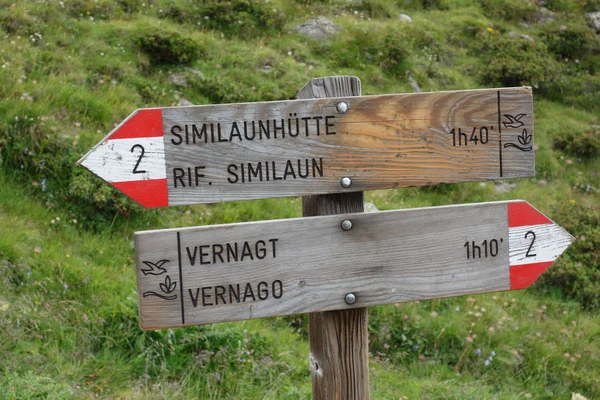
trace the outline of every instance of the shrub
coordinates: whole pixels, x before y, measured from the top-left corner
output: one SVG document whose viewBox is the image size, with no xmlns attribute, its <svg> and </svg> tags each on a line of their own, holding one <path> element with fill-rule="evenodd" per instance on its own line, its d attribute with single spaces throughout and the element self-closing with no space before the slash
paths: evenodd
<svg viewBox="0 0 600 400">
<path fill-rule="evenodd" d="M 198 4 L 189 4 L 189 7 L 184 8 L 174 3 L 169 3 L 164 8 L 159 10 L 159 18 L 167 18 L 179 24 L 188 23 L 193 23 L 194 20 L 201 21 L 201 16 L 198 11 Z"/>
<path fill-rule="evenodd" d="M 440 9 L 445 10 L 449 8 L 444 0 L 404 0 L 395 2 L 383 0 L 363 0 L 359 1 L 347 1 L 345 9 L 351 12 L 357 11 L 362 13 L 369 18 L 376 18 L 380 19 L 385 18 L 398 18 L 401 12 L 400 10 L 405 10 L 409 9 L 413 10 L 434 9 Z"/>
<path fill-rule="evenodd" d="M 210 29 L 216 30 L 224 33 L 228 35 L 261 36 L 267 34 L 275 34 L 282 31 L 286 21 L 286 17 L 282 12 L 275 9 L 273 4 L 270 4 L 266 1 L 236 0 L 231 0 L 227 1 L 208 1 L 197 8 L 201 18 L 202 24 Z"/>
<path fill-rule="evenodd" d="M 548 0 L 546 3 L 546 7 L 552 11 L 561 12 L 566 12 L 575 13 L 597 11 L 600 7 L 600 0 Z"/>
<path fill-rule="evenodd" d="M 600 76 L 592 76 L 586 73 L 582 73 L 575 76 L 563 77 L 560 96 L 555 99 L 566 104 L 593 112 L 597 113 L 600 112 Z"/>
<path fill-rule="evenodd" d="M 403 8 L 422 9 L 447 9 L 448 7 L 445 0 L 404 0 L 396 2 Z"/>
<path fill-rule="evenodd" d="M 351 11 L 358 11 L 363 13 L 372 18 L 389 18 L 394 16 L 394 10 L 391 5 L 394 3 L 383 0 L 363 0 L 362 2 L 352 3 L 346 7 Z"/>
<path fill-rule="evenodd" d="M 563 228 L 576 237 L 576 241 L 569 248 L 546 273 L 542 274 L 540 281 L 541 285 L 558 287 L 568 297 L 579 301 L 585 309 L 596 309 L 600 307 L 600 209 L 593 206 L 585 206 L 574 201 L 568 203 L 563 204 L 556 209 L 552 216 Z"/>
<path fill-rule="evenodd" d="M 116 1 L 106 0 L 70 0 L 64 2 L 66 11 L 73 17 L 80 17 L 87 18 L 91 16 L 95 19 L 102 19 L 121 18 L 133 12 L 139 11 L 142 0 L 120 0 Z"/>
<path fill-rule="evenodd" d="M 150 104 L 159 104 L 161 93 L 157 84 L 150 80 L 139 76 L 135 76 L 130 79 L 130 84 L 134 87 L 145 103 Z"/>
<path fill-rule="evenodd" d="M 403 78 L 410 65 L 409 60 L 410 49 L 413 39 L 403 32 L 395 31 L 385 34 L 375 31 L 368 31 L 366 26 L 348 28 L 347 35 L 337 35 L 333 43 L 315 42 L 313 52 L 320 54 L 326 54 L 327 58 L 338 66 L 346 68 L 355 68 L 363 70 L 369 65 L 377 66 L 391 75 L 399 78 Z"/>
<path fill-rule="evenodd" d="M 156 65 L 161 64 L 188 64 L 198 58 L 204 51 L 200 44 L 191 38 L 183 36 L 179 33 L 170 31 L 152 29 L 154 30 L 147 30 L 136 38 L 136 43 L 142 52 L 148 55 L 152 64 Z"/>
<path fill-rule="evenodd" d="M 475 55 L 479 54 L 483 62 L 480 69 L 479 76 L 483 84 L 488 85 L 513 86 L 532 86 L 544 93 L 550 93 L 557 90 L 562 68 L 549 54 L 546 47 L 543 43 L 520 39 L 503 38 L 497 33 L 486 30 L 478 34 L 472 44 L 471 50 Z"/>
<path fill-rule="evenodd" d="M 409 51 L 406 38 L 396 32 L 392 32 L 384 38 L 381 50 L 380 65 L 381 63 L 383 69 L 387 70 L 392 75 L 398 77 L 403 77 L 409 68 L 409 63 L 408 59 L 409 55 Z"/>
<path fill-rule="evenodd" d="M 583 0 L 582 3 L 583 11 L 586 12 L 591 12 L 596 11 L 600 9 L 600 0 Z"/>
<path fill-rule="evenodd" d="M 534 2 L 527 0 L 526 1 L 520 0 L 478 0 L 484 11 L 485 15 L 491 18 L 500 18 L 511 21 L 522 21 L 520 20 L 530 21 L 534 19 L 536 12 L 536 6 Z"/>
<path fill-rule="evenodd" d="M 35 20 L 30 16 L 18 9 L 8 8 L 0 11 L 0 26 L 7 34 L 17 34 L 25 36 L 31 35 L 37 32 Z"/>
<path fill-rule="evenodd" d="M 544 30 L 542 37 L 547 46 L 549 51 L 555 55 L 562 58 L 573 58 L 584 54 L 598 48 L 599 41 L 593 31 L 582 21 L 582 23 L 565 25 L 557 24 L 548 25 Z"/>
<path fill-rule="evenodd" d="M 141 7 L 142 1 L 143 0 L 117 0 L 117 3 L 122 10 L 126 13 L 131 13 L 139 11 Z"/>
<path fill-rule="evenodd" d="M 553 133 L 553 145 L 555 149 L 561 150 L 574 156 L 584 158 L 589 158 L 598 156 L 600 153 L 600 129 L 595 127 L 581 132 L 565 131 Z"/>
</svg>

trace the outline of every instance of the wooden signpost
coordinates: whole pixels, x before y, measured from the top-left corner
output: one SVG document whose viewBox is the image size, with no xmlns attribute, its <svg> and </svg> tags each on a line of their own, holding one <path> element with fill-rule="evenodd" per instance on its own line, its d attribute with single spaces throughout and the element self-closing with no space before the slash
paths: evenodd
<svg viewBox="0 0 600 400">
<path fill-rule="evenodd" d="M 509 201 L 380 212 L 338 215 L 139 232 L 135 234 L 135 240 L 141 325 L 145 330 L 359 307 L 526 288 L 572 243 L 573 237 L 525 201 Z"/>
<path fill-rule="evenodd" d="M 309 329 L 309 342 L 310 348 L 309 361 L 312 383 L 313 398 L 317 400 L 333 398 L 364 399 L 369 398 L 369 370 L 368 307 L 354 307 L 356 308 L 308 313 Z M 303 216 L 317 216 L 364 212 L 364 192 L 359 192 L 325 194 L 302 197 Z M 297 94 L 298 99 L 320 98 L 361 95 L 361 81 L 356 77 L 338 76 L 312 79 Z"/>
<path fill-rule="evenodd" d="M 298 100 L 272 102 L 148 109 L 138 109 L 78 162 L 144 206 L 153 207 L 302 195 L 304 218 L 140 232 L 135 235 L 140 320 L 142 329 L 157 329 L 309 312 L 313 398 L 318 399 L 369 399 L 367 306 L 524 288 L 534 282 L 570 244 L 574 238 L 525 201 L 493 202 L 363 214 L 363 190 L 534 176 L 533 111 L 530 87 L 360 97 L 360 81 L 354 77 L 313 78 L 299 93 Z"/>
<path fill-rule="evenodd" d="M 529 87 L 424 93 L 314 99 L 238 104 L 145 109 L 137 110 L 78 162 L 146 207 L 154 207 L 290 196 L 359 191 L 399 187 L 534 176 L 532 93 Z"/>
</svg>

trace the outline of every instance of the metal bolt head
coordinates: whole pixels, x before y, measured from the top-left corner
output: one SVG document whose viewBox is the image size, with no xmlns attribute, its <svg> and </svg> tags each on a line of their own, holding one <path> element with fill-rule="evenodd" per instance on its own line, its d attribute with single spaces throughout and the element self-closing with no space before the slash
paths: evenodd
<svg viewBox="0 0 600 400">
<path fill-rule="evenodd" d="M 344 188 L 348 188 L 352 185 L 352 181 L 351 178 L 347 177 L 343 177 L 340 181 L 340 185 Z"/>
<path fill-rule="evenodd" d="M 352 229 L 352 222 L 350 220 L 346 219 L 347 220 L 343 220 L 341 224 L 341 228 L 345 231 Z"/>
<path fill-rule="evenodd" d="M 354 304 L 356 301 L 356 297 L 353 293 L 349 293 L 345 295 L 345 302 L 348 304 Z"/>
<path fill-rule="evenodd" d="M 339 102 L 338 104 L 337 102 L 336 108 L 339 113 L 345 113 L 348 109 L 349 107 L 347 103 L 345 102 Z"/>
</svg>

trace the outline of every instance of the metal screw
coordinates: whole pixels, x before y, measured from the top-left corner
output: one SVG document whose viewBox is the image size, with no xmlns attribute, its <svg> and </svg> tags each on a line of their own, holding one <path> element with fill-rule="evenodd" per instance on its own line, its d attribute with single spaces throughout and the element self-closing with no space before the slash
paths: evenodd
<svg viewBox="0 0 600 400">
<path fill-rule="evenodd" d="M 348 109 L 349 107 L 347 103 L 345 102 L 339 102 L 338 104 L 337 102 L 336 108 L 339 113 L 345 113 Z"/>
<path fill-rule="evenodd" d="M 349 293 L 345 295 L 345 302 L 348 304 L 352 304 L 356 302 L 356 297 L 353 293 Z"/>
<path fill-rule="evenodd" d="M 346 219 L 347 220 L 343 220 L 341 224 L 341 228 L 345 231 L 352 229 L 352 222 L 350 220 Z"/>
<path fill-rule="evenodd" d="M 344 188 L 348 188 L 352 185 L 352 181 L 351 178 L 347 177 L 343 177 L 340 181 L 340 185 Z"/>
</svg>

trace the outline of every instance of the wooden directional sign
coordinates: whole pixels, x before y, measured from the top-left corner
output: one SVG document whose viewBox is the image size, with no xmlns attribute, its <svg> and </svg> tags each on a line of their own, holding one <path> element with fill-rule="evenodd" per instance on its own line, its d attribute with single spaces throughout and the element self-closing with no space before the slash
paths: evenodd
<svg viewBox="0 0 600 400">
<path fill-rule="evenodd" d="M 510 201 L 359 214 L 352 214 L 141 232 L 135 234 L 139 306 L 142 329 L 153 329 L 357 307 L 525 288 L 535 281 L 572 242 L 573 237 L 526 202 Z M 356 302 L 350 305 L 345 302 L 347 293 L 355 294 Z"/>
<path fill-rule="evenodd" d="M 276 197 L 357 191 L 505 178 L 534 176 L 533 113 L 531 87 L 492 89 L 269 102 L 148 109 L 137 110 L 81 159 L 80 163 L 146 207 L 154 207 Z M 352 179 L 350 187 L 341 187 L 340 182 L 344 177 Z"/>
</svg>

